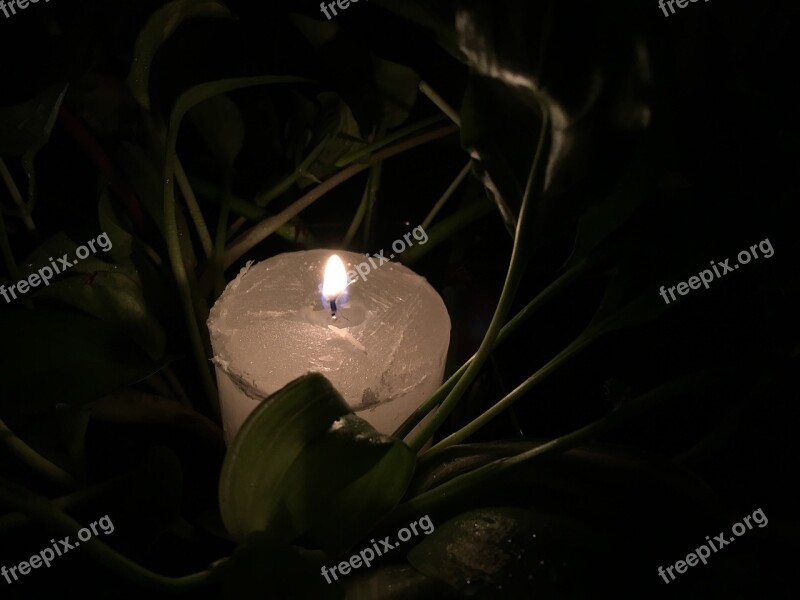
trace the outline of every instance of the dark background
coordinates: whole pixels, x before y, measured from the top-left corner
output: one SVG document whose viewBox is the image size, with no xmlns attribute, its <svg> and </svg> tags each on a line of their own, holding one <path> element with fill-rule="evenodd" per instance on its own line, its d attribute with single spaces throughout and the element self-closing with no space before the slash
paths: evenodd
<svg viewBox="0 0 800 600">
<path fill-rule="evenodd" d="M 727 376 L 715 387 L 674 399 L 590 449 L 589 455 L 563 471 L 585 483 L 606 469 L 584 501 L 572 497 L 526 498 L 543 507 L 596 520 L 617 536 L 597 573 L 599 587 L 632 597 L 793 597 L 798 532 L 796 470 L 798 327 L 797 211 L 798 131 L 796 100 L 796 4 L 738 1 L 694 3 L 666 19 L 655 2 L 571 2 L 555 7 L 547 55 L 538 56 L 544 3 L 434 3 L 436 12 L 452 18 L 455 9 L 473 11 L 508 71 L 524 73 L 541 60 L 541 84 L 566 107 L 581 106 L 598 80 L 602 82 L 596 105 L 572 129 L 574 145 L 544 197 L 530 263 L 515 305 L 517 311 L 554 279 L 569 256 L 580 217 L 631 174 L 639 208 L 621 230 L 615 263 L 629 285 L 650 294 L 653 306 L 660 304 L 659 285 L 672 286 L 768 237 L 776 253 L 675 301 L 655 318 L 609 334 L 579 354 L 470 441 L 557 437 L 592 422 L 626 399 L 700 368 L 723 368 Z M 136 34 L 160 2 L 50 0 L 0 20 L 0 106 L 23 102 L 54 81 L 72 81 L 65 107 L 87 122 L 80 84 L 88 73 L 99 75 L 113 115 L 94 114 L 99 124 L 114 123 L 96 136 L 105 148 L 136 137 L 135 108 L 123 90 Z M 291 10 L 320 18 L 317 3 L 230 2 L 236 21 L 196 20 L 184 23 L 159 54 L 150 84 L 160 105 L 168 108 L 179 92 L 200 81 L 255 74 L 298 74 L 317 80 L 316 90 L 335 90 L 355 108 L 359 100 L 346 65 L 333 66 L 310 48 L 286 17 Z M 499 91 L 476 118 L 488 132 L 481 141 L 507 152 L 510 162 L 529 162 L 535 141 L 517 117 L 528 109 L 520 91 L 486 79 L 448 55 L 427 32 L 364 0 L 335 18 L 350 38 L 381 57 L 411 67 L 453 106 L 461 106 L 467 84 Z M 453 321 L 450 366 L 457 367 L 477 349 L 495 308 L 513 242 L 495 211 L 434 248 L 414 268 L 443 294 Z M 463 426 L 554 356 L 584 329 L 603 300 L 609 278 L 598 274 L 575 284 L 501 347 L 439 436 Z M 213 512 L 221 450 L 168 428 L 91 422 L 86 436 L 91 475 L 96 482 L 160 460 L 159 448 L 169 447 L 182 475 L 181 512 L 195 526 Z M 230 544 L 205 533 L 182 538 L 163 525 L 173 518 L 162 513 L 153 487 L 136 496 L 111 495 L 73 515 L 88 522 L 110 513 L 117 529 L 107 542 L 156 571 L 176 575 L 201 569 L 231 551 Z M 356 238 L 355 250 L 378 252 L 420 221 L 468 159 L 455 135 L 386 162 L 371 238 Z M 96 169 L 59 120 L 36 160 L 40 195 L 33 216 L 43 238 L 62 230 L 79 243 L 97 235 Z M 268 144 L 293 104 L 291 93 L 247 91 L 231 94 L 246 116 L 248 139 L 237 164 L 236 193 L 246 199 L 292 165 Z M 76 552 L 2 590 L 5 597 L 31 598 L 68 589 L 111 598 L 123 584 Z M 672 458 L 706 483 L 718 502 L 713 514 L 656 484 L 651 490 L 602 457 L 609 448 L 658 462 Z M 338 244 L 361 197 L 365 179 L 359 175 L 300 215 L 321 248 Z M 655 573 L 760 507 L 770 521 L 666 587 Z M 0 530 L 0 564 L 15 564 L 46 546 L 51 534 L 37 526 Z M 192 131 L 185 132 L 177 148 L 188 171 L 216 174 Z M 299 248 L 273 235 L 225 273 L 231 279 L 244 262 Z M 17 219 L 6 217 L 10 241 L 19 261 L 36 247 Z M 27 418 L 0 398 L 1 418 L 38 437 L 36 418 Z M 486 193 L 472 177 L 439 218 Z M 170 352 L 188 355 L 178 318 L 167 326 Z M 646 49 L 647 76 L 633 75 L 635 39 Z M 435 114 L 437 109 L 420 94 L 409 122 Z M 197 391 L 189 358 L 175 364 L 188 390 Z M 648 107 L 648 128 L 624 125 L 640 104 Z M 0 468 L 11 480 L 22 478 L 13 460 L 0 453 Z M 591 511 L 593 501 L 617 504 L 618 514 Z M 364 134 L 369 133 L 370 113 L 355 111 Z M 5 338 L 0 354 L 14 354 L 18 340 Z M 6 160 L 18 182 L 25 177 L 14 159 Z M 0 302 L 5 314 L 25 309 Z M 3 190 L 2 206 L 12 204 Z"/>
</svg>

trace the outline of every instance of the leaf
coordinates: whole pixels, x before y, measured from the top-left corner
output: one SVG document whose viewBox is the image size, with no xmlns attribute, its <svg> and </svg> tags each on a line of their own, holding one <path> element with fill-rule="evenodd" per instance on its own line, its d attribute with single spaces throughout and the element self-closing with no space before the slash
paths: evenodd
<svg viewBox="0 0 800 600">
<path fill-rule="evenodd" d="M 207 17 L 232 18 L 231 11 L 220 2 L 216 0 L 174 0 L 159 9 L 150 17 L 137 38 L 134 49 L 134 55 L 130 72 L 128 78 L 128 84 L 135 99 L 144 108 L 150 109 L 149 86 L 150 71 L 154 57 L 162 45 L 174 32 L 183 21 L 190 18 Z"/>
<path fill-rule="evenodd" d="M 377 510 L 364 516 L 356 511 L 336 512 L 349 492 L 356 489 L 369 495 L 361 501 L 372 506 L 385 504 L 388 499 L 381 487 L 389 485 L 402 494 L 413 470 L 414 456 L 402 442 L 377 433 L 366 422 L 352 414 L 349 407 L 323 375 L 311 373 L 293 381 L 261 403 L 246 420 L 230 447 L 222 468 L 219 491 L 221 513 L 227 529 L 234 538 L 241 539 L 254 531 L 265 531 L 274 541 L 289 541 L 317 526 L 316 535 L 329 544 L 336 540 L 325 539 L 325 519 L 339 519 L 342 527 L 364 527 Z M 393 471 L 388 470 L 385 463 L 374 469 L 380 461 L 392 453 L 397 454 L 389 462 Z M 371 470 L 369 481 L 356 482 Z M 398 496 L 391 498 L 391 506 L 399 500 Z"/>
<path fill-rule="evenodd" d="M 138 282 L 123 273 L 97 272 L 90 279 L 73 277 L 57 282 L 52 286 L 41 291 L 43 297 L 58 295 L 59 299 L 85 311 L 108 323 L 117 325 L 153 359 L 161 359 L 164 355 L 166 344 L 166 336 L 160 324 L 151 314 Z"/>
<path fill-rule="evenodd" d="M 111 257 L 115 262 L 119 263 L 123 262 L 130 257 L 133 249 L 134 241 L 134 237 L 121 225 L 112 205 L 108 188 L 104 188 L 101 192 L 98 204 L 98 218 L 101 228 L 108 236 L 112 244 L 108 252 Z"/>
<path fill-rule="evenodd" d="M 205 142 L 208 148 L 223 165 L 232 167 L 244 144 L 245 134 L 244 120 L 238 108 L 228 96 L 223 94 L 212 97 L 200 103 L 190 110 L 188 115 L 201 137 Z"/>
<path fill-rule="evenodd" d="M 322 600 L 342 600 L 344 594 L 342 585 L 329 585 L 320 573 L 327 560 L 321 552 L 312 552 L 299 547 L 276 544 L 265 533 L 253 533 L 235 550 L 231 557 L 216 567 L 222 579 L 222 598 L 233 600 L 261 600 L 268 598 L 292 600 L 303 598 L 312 598 Z"/>
<path fill-rule="evenodd" d="M 336 23 L 319 21 L 295 13 L 290 15 L 291 21 L 318 52 L 320 60 L 337 79 L 339 84 L 337 88 L 359 123 L 362 132 L 398 127 L 407 119 L 418 93 L 419 78 L 416 72 L 406 66 L 379 58 L 370 51 L 346 36 Z"/>
<path fill-rule="evenodd" d="M 55 262 L 56 266 L 61 272 L 90 274 L 94 271 L 101 270 L 112 270 L 116 268 L 98 258 L 93 254 L 71 266 L 68 272 L 58 258 L 65 258 L 68 262 L 73 263 L 78 245 L 64 233 L 59 232 L 46 240 L 41 244 L 24 260 L 20 264 L 20 272 L 25 278 L 46 266 L 50 267 L 53 272 L 52 263 Z M 54 274 L 55 279 L 61 274 Z"/>
<path fill-rule="evenodd" d="M 158 168 L 151 158 L 138 146 L 124 141 L 117 149 L 116 156 L 116 161 L 124 175 L 126 182 L 132 189 L 163 236 L 164 229 L 163 200 L 163 186 Z"/>
<path fill-rule="evenodd" d="M 407 118 L 416 101 L 420 79 L 416 72 L 406 66 L 372 56 L 372 72 L 376 88 L 383 99 L 384 106 L 383 115 L 383 125 L 389 130 L 402 124 Z"/>
<path fill-rule="evenodd" d="M 301 188 L 315 182 L 326 179 L 338 170 L 335 163 L 343 156 L 366 145 L 364 141 L 360 139 L 360 132 L 356 121 L 347 105 L 335 93 L 323 93 L 317 96 L 322 109 L 319 118 L 320 126 L 314 138 L 309 146 L 315 148 L 312 152 L 314 156 L 313 160 L 309 165 L 299 164 L 299 168 L 303 169 L 312 176 L 306 175 L 300 179 Z M 303 162 L 309 162 L 306 158 Z"/>
<path fill-rule="evenodd" d="M 0 155 L 9 156 L 22 156 L 28 154 L 31 158 L 48 140 L 67 89 L 67 84 L 54 84 L 29 101 L 11 107 L 0 107 Z"/>
<path fill-rule="evenodd" d="M 435 579 L 425 576 L 416 569 L 407 565 L 394 565 L 371 570 L 367 573 L 355 577 L 348 581 L 346 600 L 417 600 L 425 598 L 440 600 L 445 600 L 456 597 L 452 590 Z"/>
<path fill-rule="evenodd" d="M 515 508 L 498 507 L 473 510 L 458 516 L 439 526 L 408 554 L 409 562 L 424 574 L 441 580 L 464 596 L 480 599 L 495 599 L 500 592 L 503 598 L 524 600 L 543 597 L 587 597 L 590 587 L 588 575 L 593 570 L 592 559 L 601 549 L 581 524 L 569 519 L 538 511 Z"/>
<path fill-rule="evenodd" d="M 129 389 L 115 392 L 92 403 L 91 408 L 91 419 L 99 421 L 140 425 L 162 425 L 187 430 L 212 446 L 224 447 L 221 429 L 206 417 L 178 403 L 177 401 Z"/>
<path fill-rule="evenodd" d="M 164 363 L 158 363 L 144 357 L 138 349 L 119 336 L 116 328 L 94 318 L 62 310 L 40 308 L 8 312 L 0 316 L 0 329 L 9 340 L 14 340 L 14 352 L 3 352 L 4 386 L 3 403 L 19 406 L 23 412 L 34 413 L 58 403 L 81 404 L 141 381 L 160 369 Z"/>
</svg>

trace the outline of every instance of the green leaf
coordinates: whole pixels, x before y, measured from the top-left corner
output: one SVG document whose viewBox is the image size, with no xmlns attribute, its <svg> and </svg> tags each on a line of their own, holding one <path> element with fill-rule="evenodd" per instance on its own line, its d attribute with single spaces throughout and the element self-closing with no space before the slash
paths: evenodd
<svg viewBox="0 0 800 600">
<path fill-rule="evenodd" d="M 233 555 L 218 567 L 218 571 L 222 578 L 222 598 L 230 600 L 261 600 L 268 598 L 292 600 L 303 598 L 312 598 L 316 600 L 341 600 L 344 596 L 343 585 L 329 585 L 321 574 L 322 567 L 329 563 L 323 553 L 306 550 L 302 548 L 277 544 L 265 533 L 253 533 L 234 551 Z"/>
<path fill-rule="evenodd" d="M 374 515 L 393 506 L 399 499 L 413 471 L 414 456 L 400 441 L 377 433 L 364 421 L 352 414 L 349 407 L 324 376 L 313 372 L 293 381 L 261 403 L 246 420 L 229 449 L 222 469 L 219 492 L 221 513 L 226 527 L 233 537 L 242 539 L 251 532 L 264 531 L 275 541 L 289 541 L 308 531 L 323 543 L 338 543 L 326 537 L 326 533 L 337 530 L 325 525 L 325 519 L 340 519 L 341 528 L 369 526 Z M 346 500 L 356 491 L 365 495 L 356 509 L 337 513 Z M 388 498 L 383 486 L 390 486 L 396 497 Z M 358 512 L 364 506 L 371 507 L 366 516 Z M 369 472 L 369 478 L 357 481 Z M 386 462 L 380 462 L 388 456 L 392 457 Z"/>
<path fill-rule="evenodd" d="M 67 89 L 67 84 L 54 84 L 29 101 L 14 106 L 6 107 L 0 106 L 0 155 L 9 156 L 22 156 L 27 154 L 31 157 L 42 148 L 47 141 L 54 125 L 60 106 Z"/>
<path fill-rule="evenodd" d="M 161 175 L 157 166 L 149 156 L 138 146 L 124 141 L 117 149 L 115 155 L 116 161 L 124 175 L 127 183 L 132 189 L 159 230 L 163 235 L 164 229 L 163 200 L 163 185 L 161 179 Z"/>
<path fill-rule="evenodd" d="M 244 120 L 236 104 L 225 94 L 221 94 L 212 97 L 200 103 L 189 111 L 188 116 L 211 152 L 225 166 L 232 167 L 236 158 L 241 151 L 244 144 L 245 134 Z"/>
<path fill-rule="evenodd" d="M 142 347 L 152 359 L 159 359 L 164 356 L 166 337 L 162 328 L 156 319 L 151 315 L 138 280 L 112 266 L 103 264 L 103 268 L 93 271 L 87 276 L 73 274 L 63 277 L 36 291 L 35 297 L 55 300 L 92 315 L 118 329 Z"/>
<path fill-rule="evenodd" d="M 346 600 L 417 600 L 425 598 L 440 600 L 445 600 L 456 597 L 453 590 L 435 579 L 425 576 L 416 569 L 407 565 L 393 565 L 378 569 L 374 569 L 348 580 Z"/>
<path fill-rule="evenodd" d="M 221 429 L 206 417 L 184 406 L 173 400 L 129 389 L 121 390 L 99 399 L 91 404 L 91 418 L 98 421 L 139 425 L 165 425 L 173 428 L 186 430 L 211 445 L 220 447 L 224 446 Z"/>
<path fill-rule="evenodd" d="M 108 236 L 113 246 L 107 252 L 115 262 L 119 263 L 123 262 L 130 257 L 133 249 L 134 241 L 133 237 L 120 223 L 119 217 L 115 213 L 114 208 L 111 203 L 110 196 L 108 188 L 104 188 L 101 192 L 98 204 L 98 218 L 101 228 Z"/>
<path fill-rule="evenodd" d="M 14 311 L 0 315 L 0 329 L 9 340 L 14 340 L 14 352 L 7 352 L 4 361 L 4 387 L 3 402 L 19 406 L 23 411 L 32 413 L 59 403 L 76 404 L 86 403 L 121 388 L 137 383 L 160 369 L 164 363 L 157 363 L 144 357 L 138 349 L 121 338 L 116 328 L 94 318 L 67 311 L 43 309 Z"/>
<path fill-rule="evenodd" d="M 339 81 L 337 88 L 359 122 L 363 132 L 397 127 L 405 121 L 417 98 L 419 79 L 417 73 L 408 67 L 380 58 L 345 35 L 336 23 L 319 21 L 297 14 L 291 14 L 290 19 L 308 41 L 318 52 L 320 60 Z"/>
<path fill-rule="evenodd" d="M 488 600 L 500 597 L 511 599 L 587 597 L 591 584 L 585 577 L 587 571 L 591 571 L 591 555 L 600 549 L 579 522 L 538 511 L 515 508 L 498 507 L 473 510 L 458 516 L 439 526 L 408 554 L 409 562 L 424 574 L 441 580 L 464 596 Z"/>
<path fill-rule="evenodd" d="M 155 55 L 163 44 L 184 20 L 199 17 L 207 17 L 232 18 L 229 8 L 217 0 L 174 0 L 159 9 L 150 17 L 138 36 L 134 49 L 134 56 L 128 79 L 128 84 L 136 101 L 144 108 L 150 108 L 149 87 L 150 70 Z"/>
<path fill-rule="evenodd" d="M 306 166 L 307 159 L 299 163 L 299 168 L 312 176 L 304 175 L 299 182 L 301 187 L 326 179 L 339 169 L 334 165 L 342 156 L 364 147 L 366 143 L 360 139 L 360 132 L 356 121 L 347 105 L 335 93 L 323 93 L 317 96 L 322 109 L 319 118 L 320 126 L 309 147 L 315 148 L 312 152 L 314 156 L 313 160 Z"/>
<path fill-rule="evenodd" d="M 387 129 L 391 129 L 402 124 L 407 118 L 416 101 L 420 79 L 416 72 L 406 66 L 372 56 L 372 73 L 376 88 L 379 94 L 383 99 L 383 124 Z"/>
<path fill-rule="evenodd" d="M 41 244 L 21 263 L 19 268 L 22 276 L 26 277 L 44 267 L 50 267 L 55 276 L 54 281 L 58 280 L 62 273 L 78 273 L 91 274 L 96 271 L 115 270 L 125 272 L 120 268 L 109 264 L 90 253 L 88 257 L 79 261 L 71 266 L 68 271 L 64 270 L 63 264 L 58 260 L 64 256 L 68 262 L 75 263 L 77 244 L 64 233 L 59 232 Z M 61 272 L 56 274 L 52 267 L 53 261 Z"/>
</svg>

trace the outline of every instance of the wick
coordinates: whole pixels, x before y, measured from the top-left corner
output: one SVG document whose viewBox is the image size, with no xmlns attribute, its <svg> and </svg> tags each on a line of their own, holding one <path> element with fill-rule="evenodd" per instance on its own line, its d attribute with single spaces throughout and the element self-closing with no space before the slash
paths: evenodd
<svg viewBox="0 0 800 600">
<path fill-rule="evenodd" d="M 333 320 L 336 320 L 336 314 L 337 310 L 335 298 L 330 300 L 331 315 Z"/>
</svg>

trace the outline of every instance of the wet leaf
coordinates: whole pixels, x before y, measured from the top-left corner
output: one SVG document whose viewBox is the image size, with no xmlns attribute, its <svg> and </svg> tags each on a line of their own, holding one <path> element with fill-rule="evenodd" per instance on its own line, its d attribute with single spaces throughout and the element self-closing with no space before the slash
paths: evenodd
<svg viewBox="0 0 800 600">
<path fill-rule="evenodd" d="M 445 522 L 408 553 L 409 562 L 420 571 L 430 577 L 439 579 L 466 596 L 479 599 L 506 598 L 524 600 L 532 598 L 581 597 L 587 595 L 590 584 L 586 577 L 592 571 L 591 560 L 594 543 L 588 540 L 584 528 L 577 522 L 543 512 L 516 508 L 497 507 L 470 511 Z"/>
</svg>

